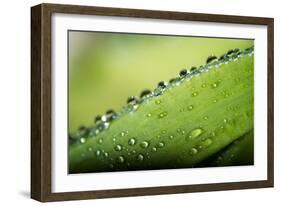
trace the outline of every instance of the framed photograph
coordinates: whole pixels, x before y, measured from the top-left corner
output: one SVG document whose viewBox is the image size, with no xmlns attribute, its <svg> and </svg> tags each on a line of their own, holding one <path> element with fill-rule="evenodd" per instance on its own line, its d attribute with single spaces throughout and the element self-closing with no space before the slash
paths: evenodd
<svg viewBox="0 0 281 206">
<path fill-rule="evenodd" d="M 273 18 L 268 18 L 160 11 L 96 7 L 72 5 L 42 4 L 31 8 L 31 126 L 31 197 L 42 202 L 144 195 L 149 195 L 273 187 L 273 151 Z"/>
</svg>

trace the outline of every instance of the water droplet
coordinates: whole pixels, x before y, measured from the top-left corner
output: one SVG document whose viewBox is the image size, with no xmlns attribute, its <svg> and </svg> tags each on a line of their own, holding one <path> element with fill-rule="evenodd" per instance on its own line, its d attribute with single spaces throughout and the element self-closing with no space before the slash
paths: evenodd
<svg viewBox="0 0 281 206">
<path fill-rule="evenodd" d="M 212 55 L 208 57 L 206 61 L 207 64 L 212 62 L 216 60 L 218 58 L 216 56 Z"/>
<path fill-rule="evenodd" d="M 208 116 L 204 116 L 203 119 L 206 120 L 208 119 Z"/>
<path fill-rule="evenodd" d="M 215 99 L 212 101 L 215 103 L 218 101 Z"/>
<path fill-rule="evenodd" d="M 227 55 L 231 55 L 234 51 L 233 50 L 229 50 L 227 53 Z"/>
<path fill-rule="evenodd" d="M 81 136 L 80 141 L 82 144 L 86 142 L 86 139 L 82 137 Z"/>
<path fill-rule="evenodd" d="M 102 144 L 103 140 L 101 137 L 98 141 L 99 144 Z"/>
<path fill-rule="evenodd" d="M 142 161 L 144 158 L 145 157 L 141 154 L 138 154 L 137 159 L 138 161 Z"/>
<path fill-rule="evenodd" d="M 199 128 L 197 128 L 193 130 L 189 133 L 189 139 L 194 139 L 198 137 L 204 132 L 203 129 Z"/>
<path fill-rule="evenodd" d="M 160 105 L 162 101 L 159 99 L 155 101 L 155 104 L 159 105 L 159 103 Z"/>
<path fill-rule="evenodd" d="M 162 130 L 161 132 L 162 134 L 166 134 L 168 132 L 166 130 Z"/>
<path fill-rule="evenodd" d="M 200 86 L 203 88 L 206 88 L 207 84 L 206 86 L 206 83 L 204 83 Z"/>
<path fill-rule="evenodd" d="M 117 145 L 113 148 L 117 151 L 121 151 L 123 149 L 122 146 L 123 145 L 118 145 L 120 144 Z"/>
<path fill-rule="evenodd" d="M 190 156 L 191 154 L 192 156 L 197 154 L 198 152 L 199 151 L 195 148 L 191 148 L 189 152 Z"/>
<path fill-rule="evenodd" d="M 182 77 L 186 76 L 187 75 L 187 71 L 188 70 L 184 69 L 180 71 L 179 76 Z"/>
<path fill-rule="evenodd" d="M 107 157 L 108 157 L 108 153 L 106 152 L 104 152 L 104 156 Z"/>
<path fill-rule="evenodd" d="M 128 140 L 128 144 L 131 146 L 135 145 L 136 143 L 136 139 L 135 138 L 131 138 Z"/>
<path fill-rule="evenodd" d="M 193 109 L 193 105 L 189 105 L 188 108 L 189 112 L 190 111 Z"/>
<path fill-rule="evenodd" d="M 170 135 L 169 138 L 172 139 L 175 137 L 172 135 Z"/>
<path fill-rule="evenodd" d="M 223 122 L 226 123 L 229 121 L 226 119 L 224 119 Z"/>
<path fill-rule="evenodd" d="M 90 153 L 92 151 L 92 147 L 89 147 L 88 150 Z"/>
<path fill-rule="evenodd" d="M 105 121 L 111 121 L 115 119 L 116 117 L 116 112 L 113 110 L 111 109 L 105 112 L 107 113 L 104 115 L 102 115 L 106 117 Z"/>
<path fill-rule="evenodd" d="M 213 87 L 211 88 L 217 88 L 218 86 L 218 84 L 217 83 L 213 83 L 211 86 Z"/>
<path fill-rule="evenodd" d="M 115 136 L 112 140 L 113 140 L 114 143 L 116 140 Z"/>
<path fill-rule="evenodd" d="M 128 104 L 130 104 L 134 105 L 138 103 L 138 101 L 137 97 L 133 96 L 130 96 L 127 101 Z"/>
<path fill-rule="evenodd" d="M 123 137 L 128 133 L 125 131 L 123 131 L 119 134 Z"/>
<path fill-rule="evenodd" d="M 196 70 L 198 68 L 194 67 L 191 67 L 189 71 L 192 72 Z"/>
<path fill-rule="evenodd" d="M 168 113 L 166 112 L 161 112 L 158 116 L 159 118 L 163 118 L 167 116 Z"/>
<path fill-rule="evenodd" d="M 165 146 L 164 142 L 159 142 L 157 145 L 157 147 L 162 148 Z"/>
<path fill-rule="evenodd" d="M 203 149 L 208 147 L 212 144 L 212 140 L 209 138 L 206 139 L 202 141 L 198 144 L 198 149 Z"/>
<path fill-rule="evenodd" d="M 98 124 L 101 122 L 101 116 L 99 115 L 98 114 L 95 118 L 95 123 Z"/>
<path fill-rule="evenodd" d="M 193 92 L 192 95 L 192 97 L 194 97 L 198 96 L 198 92 Z"/>
<path fill-rule="evenodd" d="M 167 86 L 167 83 L 163 82 L 165 81 L 161 81 L 158 83 L 158 87 L 163 89 L 164 88 Z"/>
<path fill-rule="evenodd" d="M 158 150 L 156 149 L 158 148 L 154 147 L 153 146 L 152 151 L 156 152 Z"/>
<path fill-rule="evenodd" d="M 146 89 L 142 91 L 140 95 L 141 98 L 143 98 L 147 97 L 151 95 L 151 91 L 147 89 Z"/>
<path fill-rule="evenodd" d="M 117 159 L 118 162 L 120 163 L 124 163 L 125 162 L 125 158 L 123 156 L 119 156 Z"/>
<path fill-rule="evenodd" d="M 148 141 L 144 141 L 140 143 L 140 146 L 143 148 L 147 148 L 149 146 L 149 142 Z"/>
<path fill-rule="evenodd" d="M 145 116 L 150 117 L 153 115 L 150 113 L 149 113 Z"/>
<path fill-rule="evenodd" d="M 96 156 L 100 156 L 101 151 L 100 150 L 96 150 Z"/>
</svg>

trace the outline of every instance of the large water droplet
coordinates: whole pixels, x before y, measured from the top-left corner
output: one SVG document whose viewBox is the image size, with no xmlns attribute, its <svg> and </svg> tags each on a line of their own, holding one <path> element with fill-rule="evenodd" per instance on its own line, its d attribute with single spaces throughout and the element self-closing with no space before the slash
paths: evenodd
<svg viewBox="0 0 281 206">
<path fill-rule="evenodd" d="M 195 129 L 190 132 L 188 137 L 190 138 L 188 139 L 194 139 L 198 137 L 204 132 L 203 129 L 199 128 L 197 128 Z"/>
<path fill-rule="evenodd" d="M 123 149 L 122 146 L 123 145 L 118 145 L 120 144 L 117 145 L 113 148 L 117 151 L 121 151 Z"/>
<path fill-rule="evenodd" d="M 148 141 L 144 141 L 140 143 L 140 146 L 143 148 L 147 148 L 149 146 L 149 142 Z"/>
<path fill-rule="evenodd" d="M 136 143 L 136 139 L 135 138 L 131 138 L 128 140 L 128 144 L 131 146 L 135 145 Z"/>
</svg>

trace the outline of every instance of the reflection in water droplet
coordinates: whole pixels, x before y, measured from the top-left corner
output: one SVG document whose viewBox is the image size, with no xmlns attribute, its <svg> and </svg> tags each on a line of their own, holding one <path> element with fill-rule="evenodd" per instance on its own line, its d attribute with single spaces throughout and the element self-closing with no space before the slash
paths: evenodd
<svg viewBox="0 0 281 206">
<path fill-rule="evenodd" d="M 204 131 L 200 128 L 197 128 L 193 130 L 189 133 L 189 139 L 194 139 L 200 136 Z"/>
<path fill-rule="evenodd" d="M 131 138 L 128 140 L 128 144 L 131 146 L 136 144 L 136 139 L 135 138 Z"/>
<path fill-rule="evenodd" d="M 140 146 L 143 148 L 147 148 L 149 146 L 149 142 L 148 141 L 144 141 L 140 143 Z"/>
<path fill-rule="evenodd" d="M 137 157 L 138 162 L 139 161 L 142 161 L 144 158 L 145 157 L 141 154 L 140 153 Z"/>
<path fill-rule="evenodd" d="M 192 156 L 197 154 L 198 152 L 199 151 L 195 148 L 191 148 L 189 153 L 191 154 L 189 155 L 193 155 Z"/>
<path fill-rule="evenodd" d="M 159 105 L 159 103 L 160 105 L 162 101 L 158 99 L 158 100 L 155 101 L 155 104 Z"/>
<path fill-rule="evenodd" d="M 122 146 L 118 144 L 119 145 L 117 145 L 113 148 L 117 151 L 121 151 L 122 150 Z"/>
</svg>

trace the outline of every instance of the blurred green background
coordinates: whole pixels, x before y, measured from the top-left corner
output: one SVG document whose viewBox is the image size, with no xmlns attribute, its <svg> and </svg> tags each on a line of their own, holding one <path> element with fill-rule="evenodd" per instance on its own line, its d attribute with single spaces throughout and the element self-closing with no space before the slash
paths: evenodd
<svg viewBox="0 0 281 206">
<path fill-rule="evenodd" d="M 168 81 L 172 78 L 177 76 L 179 71 L 184 68 L 188 69 L 192 66 L 199 66 L 205 64 L 206 58 L 212 54 L 218 57 L 231 49 L 237 48 L 242 49 L 248 48 L 254 44 L 254 40 L 217 38 L 209 38 L 181 36 L 170 36 L 114 33 L 69 31 L 69 37 L 68 41 L 69 49 L 69 90 L 68 97 L 69 133 L 73 132 L 82 125 L 88 126 L 92 125 L 96 115 L 101 115 L 110 109 L 119 110 L 125 105 L 129 96 L 138 96 L 143 89 L 148 89 L 153 90 L 161 80 Z"/>
</svg>

